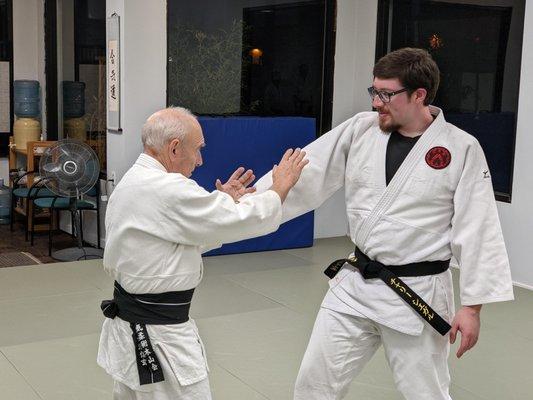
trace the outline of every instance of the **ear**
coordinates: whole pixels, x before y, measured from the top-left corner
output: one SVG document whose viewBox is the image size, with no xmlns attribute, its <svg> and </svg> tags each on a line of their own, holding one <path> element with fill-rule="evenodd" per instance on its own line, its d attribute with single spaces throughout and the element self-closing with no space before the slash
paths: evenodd
<svg viewBox="0 0 533 400">
<path fill-rule="evenodd" d="M 419 88 L 413 93 L 415 97 L 414 98 L 416 102 L 423 104 L 427 96 L 427 90 L 423 88 Z"/>
<path fill-rule="evenodd" d="M 169 147 L 170 152 L 175 155 L 178 151 L 178 149 L 181 144 L 180 140 L 176 138 L 176 139 L 171 140 Z"/>
</svg>

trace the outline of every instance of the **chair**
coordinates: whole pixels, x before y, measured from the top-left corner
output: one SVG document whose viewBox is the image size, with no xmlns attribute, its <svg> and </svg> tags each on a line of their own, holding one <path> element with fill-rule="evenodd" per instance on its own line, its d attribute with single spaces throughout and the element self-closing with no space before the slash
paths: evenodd
<svg viewBox="0 0 533 400">
<path fill-rule="evenodd" d="M 30 202 L 37 198 L 48 197 L 55 196 L 49 189 L 43 187 L 43 182 L 39 180 L 33 183 L 32 187 L 22 187 L 21 181 L 25 177 L 27 178 L 31 175 L 37 173 L 34 171 L 29 171 L 13 179 L 13 185 L 11 193 L 10 222 L 10 230 L 13 231 L 13 225 L 15 213 L 15 207 L 17 198 L 25 199 L 25 214 L 26 218 L 25 225 L 25 240 L 28 241 L 30 214 Z M 32 230 L 34 230 L 34 224 L 32 218 Z M 17 172 L 16 170 L 12 170 L 11 173 Z M 32 207 L 32 212 L 34 208 Z"/>
<path fill-rule="evenodd" d="M 82 242 L 83 242 L 83 224 L 82 211 L 95 211 L 97 219 L 97 248 L 100 249 L 100 206 L 99 201 L 100 193 L 99 184 L 99 179 L 96 184 L 87 192 L 87 195 L 96 199 L 94 203 L 85 199 L 64 197 L 53 194 L 49 197 L 39 196 L 39 190 L 44 190 L 42 187 L 35 192 L 36 197 L 33 201 L 33 204 L 38 207 L 50 209 L 49 232 L 49 257 L 52 253 L 52 230 L 53 212 L 57 215 L 59 211 L 70 211 L 71 215 L 71 221 L 72 231 L 74 234 L 74 214 L 72 210 L 72 202 L 76 202 L 74 208 L 80 211 L 80 231 L 75 234 L 79 234 Z M 31 233 L 31 245 L 33 245 L 34 235 L 34 231 L 32 228 Z M 35 207 L 32 210 L 34 213 Z"/>
</svg>

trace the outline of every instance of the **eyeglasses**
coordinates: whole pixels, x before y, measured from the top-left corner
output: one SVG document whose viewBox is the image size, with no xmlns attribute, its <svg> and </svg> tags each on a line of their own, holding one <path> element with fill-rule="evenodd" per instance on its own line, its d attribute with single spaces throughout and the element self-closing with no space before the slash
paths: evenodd
<svg viewBox="0 0 533 400">
<path fill-rule="evenodd" d="M 373 101 L 376 95 L 378 96 L 380 100 L 384 103 L 389 103 L 391 100 L 392 96 L 402 93 L 408 90 L 408 88 L 404 88 L 396 91 L 391 92 L 385 91 L 376 90 L 374 87 L 369 87 L 367 90 L 369 95 Z"/>
</svg>

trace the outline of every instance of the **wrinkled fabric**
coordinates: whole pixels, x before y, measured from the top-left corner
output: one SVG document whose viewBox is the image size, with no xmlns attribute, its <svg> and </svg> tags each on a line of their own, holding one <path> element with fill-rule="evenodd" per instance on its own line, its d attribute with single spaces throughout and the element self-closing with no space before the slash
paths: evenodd
<svg viewBox="0 0 533 400">
<path fill-rule="evenodd" d="M 416 262 L 454 259 L 460 269 L 460 297 L 462 305 L 473 305 L 514 299 L 509 263 L 498 216 L 490 174 L 481 146 L 474 137 L 445 121 L 442 111 L 435 107 L 429 107 L 435 119 L 419 139 L 390 182 L 386 185 L 385 161 L 389 134 L 380 131 L 377 112 L 365 112 L 357 114 L 304 148 L 310 163 L 282 206 L 284 222 L 317 207 L 344 185 L 350 239 L 369 257 L 386 265 L 401 265 Z M 425 323 L 389 288 L 378 279 L 366 281 L 356 272 L 345 266 L 330 284 L 330 291 L 325 297 L 323 306 L 355 316 L 365 317 L 398 331 L 412 335 L 420 335 Z M 453 289 L 450 272 L 433 276 L 405 278 L 405 282 L 436 310 L 444 303 L 449 311 L 449 322 L 453 317 Z M 451 153 L 451 163 L 445 168 L 433 169 L 426 160 L 426 156 L 433 147 L 444 147 Z M 271 183 L 270 172 L 255 184 L 259 192 L 268 188 Z"/>
<path fill-rule="evenodd" d="M 447 337 L 443 337 L 428 326 L 424 330 L 420 336 L 406 335 L 368 319 L 356 317 L 322 308 L 318 313 L 311 337 L 298 374 L 294 391 L 294 400 L 335 400 L 344 398 L 348 391 L 350 384 L 372 357 L 380 346 L 383 346 L 385 355 L 392 372 L 396 386 L 406 400 L 452 400 L 449 394 L 450 378 L 447 363 L 449 345 Z"/>
<path fill-rule="evenodd" d="M 159 293 L 192 289 L 201 281 L 203 270 L 201 255 L 205 250 L 218 247 L 224 243 L 266 234 L 276 230 L 279 226 L 281 218 L 281 202 L 277 193 L 270 191 L 248 197 L 237 203 L 227 194 L 217 191 L 209 193 L 189 179 L 178 173 L 168 173 L 158 161 L 145 154 L 141 154 L 135 164 L 124 176 L 111 195 L 106 212 L 106 244 L 103 264 L 107 273 L 131 294 Z M 181 324 L 146 326 L 154 350 L 163 367 L 165 382 L 140 386 L 130 323 L 116 317 L 104 320 L 100 341 L 97 362 L 114 380 L 139 393 L 160 392 L 165 388 L 171 391 L 168 395 L 184 392 L 184 388 L 207 380 L 208 368 L 205 355 L 205 350 L 193 319 Z M 161 392 L 155 399 L 166 399 Z M 198 399 L 209 398 L 202 395 Z"/>
</svg>

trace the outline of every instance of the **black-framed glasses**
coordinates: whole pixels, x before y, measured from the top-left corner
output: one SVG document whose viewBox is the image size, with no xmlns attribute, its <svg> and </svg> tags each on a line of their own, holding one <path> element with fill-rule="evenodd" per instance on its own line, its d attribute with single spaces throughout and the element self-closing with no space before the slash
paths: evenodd
<svg viewBox="0 0 533 400">
<path fill-rule="evenodd" d="M 368 93 L 372 100 L 373 101 L 376 95 L 378 96 L 383 103 L 389 103 L 391 100 L 392 96 L 408 91 L 408 88 L 405 88 L 392 92 L 376 90 L 373 86 L 367 89 Z"/>
</svg>

